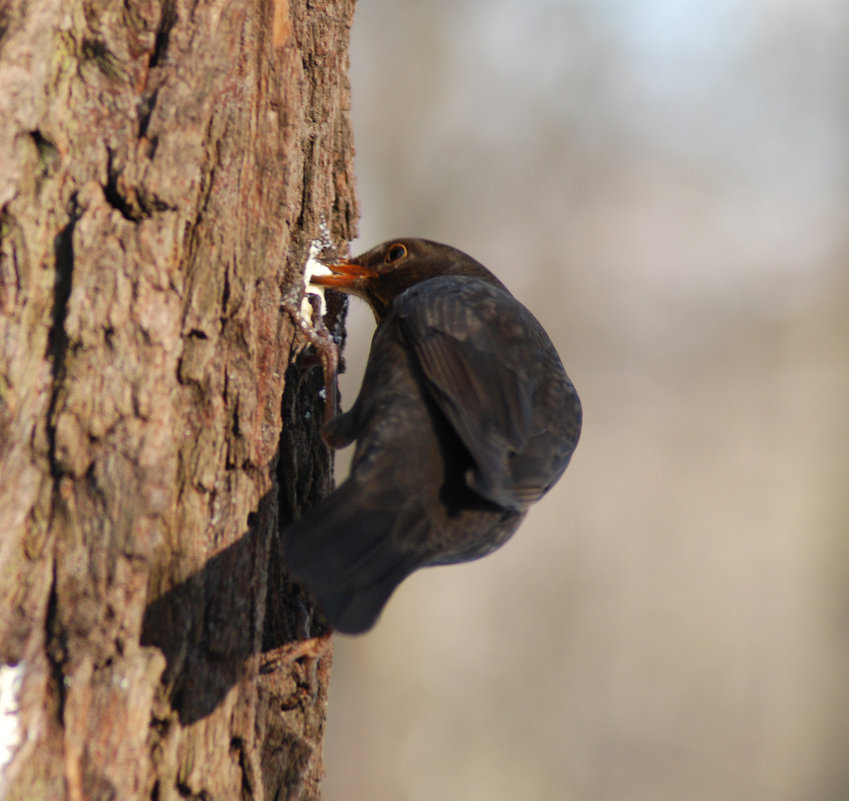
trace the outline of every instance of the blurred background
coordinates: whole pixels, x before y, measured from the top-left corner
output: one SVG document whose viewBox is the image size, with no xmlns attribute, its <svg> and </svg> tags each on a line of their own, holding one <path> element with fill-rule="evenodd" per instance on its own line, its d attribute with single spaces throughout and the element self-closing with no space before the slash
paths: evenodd
<svg viewBox="0 0 849 801">
<path fill-rule="evenodd" d="M 361 0 L 353 29 L 351 76 L 362 223 L 355 253 L 393 236 L 414 235 L 445 241 L 471 253 L 498 274 L 548 329 L 585 403 L 585 431 L 569 469 L 508 545 L 482 562 L 419 572 L 401 586 L 374 631 L 360 638 L 337 637 L 327 739 L 325 801 L 643 801 L 844 801 L 849 798 L 849 11 L 847 0 L 517 0 Z M 352 301 L 344 408 L 354 401 L 374 324 L 368 309 Z"/>
</svg>

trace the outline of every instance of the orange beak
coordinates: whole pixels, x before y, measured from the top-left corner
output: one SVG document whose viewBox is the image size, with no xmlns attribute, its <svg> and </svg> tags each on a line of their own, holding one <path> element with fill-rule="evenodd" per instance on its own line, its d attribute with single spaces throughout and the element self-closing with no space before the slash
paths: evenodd
<svg viewBox="0 0 849 801">
<path fill-rule="evenodd" d="M 347 262 L 342 262 L 326 264 L 329 269 L 333 271 L 334 275 L 316 275 L 311 278 L 311 283 L 324 287 L 344 290 L 356 289 L 363 280 L 374 277 L 377 273 L 372 269 L 355 263 Z"/>
</svg>

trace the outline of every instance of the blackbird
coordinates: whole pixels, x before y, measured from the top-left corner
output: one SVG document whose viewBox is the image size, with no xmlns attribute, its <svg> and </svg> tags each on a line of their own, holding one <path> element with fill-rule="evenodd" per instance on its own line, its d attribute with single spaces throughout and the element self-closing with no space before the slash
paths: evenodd
<svg viewBox="0 0 849 801">
<path fill-rule="evenodd" d="M 579 438 L 582 414 L 579 398 L 542 326 L 490 271 L 460 250 L 427 240 L 410 238 L 388 241 L 351 260 L 327 265 L 333 274 L 313 277 L 312 282 L 361 297 L 372 307 L 377 323 L 359 396 L 349 411 L 326 422 L 321 433 L 332 448 L 357 442 L 348 479 L 281 534 L 285 561 L 292 576 L 307 588 L 334 628 L 347 634 L 370 630 L 395 587 L 416 568 L 474 560 L 498 548 L 513 534 L 531 505 L 553 486 L 565 469 Z"/>
</svg>

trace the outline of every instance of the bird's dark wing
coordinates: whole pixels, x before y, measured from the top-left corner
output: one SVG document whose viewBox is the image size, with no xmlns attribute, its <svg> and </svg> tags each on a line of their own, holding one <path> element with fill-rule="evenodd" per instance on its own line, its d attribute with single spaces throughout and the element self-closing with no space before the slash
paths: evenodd
<svg viewBox="0 0 849 801">
<path fill-rule="evenodd" d="M 433 398 L 472 456 L 476 466 L 466 481 L 480 495 L 506 509 L 523 510 L 540 497 L 562 474 L 576 445 L 580 426 L 580 404 L 550 339 L 530 312 L 502 287 L 484 280 L 463 276 L 443 276 L 419 283 L 397 297 L 394 304 L 404 335 L 418 360 Z"/>
<path fill-rule="evenodd" d="M 415 361 L 394 317 L 376 331 L 360 395 L 349 412 L 324 427 L 328 437 L 358 440 L 348 480 L 280 534 L 289 573 L 307 587 L 336 630 L 356 634 L 371 627 L 395 587 L 418 567 L 477 558 L 501 545 L 517 526 L 523 515 L 488 504 L 463 485 L 463 471 L 471 461 L 445 419 L 434 408 Z"/>
</svg>

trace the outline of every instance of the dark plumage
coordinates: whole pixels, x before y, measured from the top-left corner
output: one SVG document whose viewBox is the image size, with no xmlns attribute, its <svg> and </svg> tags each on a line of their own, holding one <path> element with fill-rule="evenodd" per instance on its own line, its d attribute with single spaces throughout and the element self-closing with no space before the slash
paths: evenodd
<svg viewBox="0 0 849 801">
<path fill-rule="evenodd" d="M 281 534 L 290 573 L 308 588 L 336 630 L 355 634 L 371 628 L 394 588 L 418 567 L 472 560 L 493 551 L 511 536 L 532 504 L 556 482 L 565 469 L 578 440 L 581 424 L 581 404 L 556 352 L 541 325 L 484 266 L 454 248 L 420 239 L 389 241 L 350 261 L 330 266 L 335 275 L 315 277 L 314 282 L 360 296 L 370 304 L 378 321 L 360 393 L 351 410 L 327 422 L 322 435 L 335 448 L 357 441 L 349 479 Z"/>
</svg>

